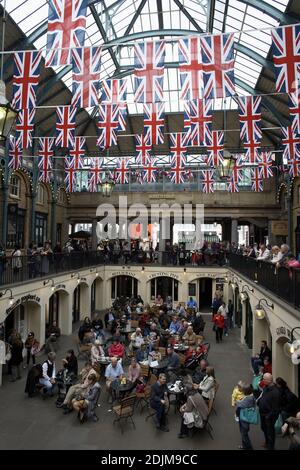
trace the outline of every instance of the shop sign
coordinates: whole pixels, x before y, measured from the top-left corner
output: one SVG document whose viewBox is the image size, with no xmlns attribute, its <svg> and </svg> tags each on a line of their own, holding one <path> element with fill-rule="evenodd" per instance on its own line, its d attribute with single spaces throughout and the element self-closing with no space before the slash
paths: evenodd
<svg viewBox="0 0 300 470">
<path fill-rule="evenodd" d="M 291 338 L 291 330 L 288 329 L 283 326 L 276 328 L 276 332 L 278 336 L 285 336 L 289 338 Z"/>
<path fill-rule="evenodd" d="M 136 276 L 136 274 L 128 271 L 117 271 L 119 272 L 114 272 L 110 275 L 113 277 L 125 275 L 126 276 L 130 276 L 135 278 Z"/>
<path fill-rule="evenodd" d="M 288 225 L 287 221 L 281 220 L 276 220 L 271 222 L 271 231 L 273 235 L 282 236 L 286 236 L 288 233 Z"/>
<path fill-rule="evenodd" d="M 173 278 L 177 280 L 179 280 L 179 275 L 167 272 L 157 272 L 157 273 L 150 274 L 148 279 L 150 280 L 157 277 L 168 277 Z"/>
<path fill-rule="evenodd" d="M 195 277 L 198 278 L 215 278 L 216 276 L 215 274 L 211 273 L 199 273 L 195 274 Z"/>
<path fill-rule="evenodd" d="M 10 306 L 11 307 L 7 309 L 6 312 L 7 315 L 11 313 L 15 308 L 21 304 L 25 303 L 29 301 L 34 301 L 38 303 L 40 303 L 40 297 L 34 294 L 29 294 L 25 295 L 20 298 Z"/>
<path fill-rule="evenodd" d="M 59 284 L 55 286 L 55 290 L 63 289 L 66 290 L 66 285 L 62 284 Z"/>
</svg>

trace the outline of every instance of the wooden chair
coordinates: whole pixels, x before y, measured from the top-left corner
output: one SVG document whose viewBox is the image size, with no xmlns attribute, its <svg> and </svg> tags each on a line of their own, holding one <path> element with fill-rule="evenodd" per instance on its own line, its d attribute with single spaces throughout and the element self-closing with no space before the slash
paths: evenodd
<svg viewBox="0 0 300 470">
<path fill-rule="evenodd" d="M 215 382 L 215 392 L 213 401 L 212 406 L 211 412 L 212 410 L 215 414 L 216 416 L 217 414 L 217 413 L 214 407 L 214 403 L 216 398 L 217 392 L 219 388 L 220 384 L 216 381 Z"/>
<path fill-rule="evenodd" d="M 141 413 L 146 405 L 149 409 L 149 404 L 151 393 L 151 386 L 147 384 L 143 392 L 136 392 L 137 401 L 136 403 L 136 407 L 138 407 L 141 403 Z"/>
<path fill-rule="evenodd" d="M 148 381 L 150 370 L 149 366 L 147 365 L 140 364 L 141 374 L 142 377 L 146 378 L 147 382 Z"/>
<path fill-rule="evenodd" d="M 123 429 L 121 425 L 121 420 L 125 420 L 130 419 L 135 429 L 135 425 L 133 420 L 132 417 L 134 413 L 134 406 L 137 398 L 136 394 L 134 394 L 122 399 L 119 405 L 113 407 L 113 411 L 116 416 L 116 417 L 113 422 L 113 424 L 116 422 L 120 423 L 121 431 L 123 435 Z"/>
<path fill-rule="evenodd" d="M 158 349 L 161 355 L 161 359 L 165 358 L 166 356 L 166 348 L 162 347 L 159 347 Z"/>
</svg>

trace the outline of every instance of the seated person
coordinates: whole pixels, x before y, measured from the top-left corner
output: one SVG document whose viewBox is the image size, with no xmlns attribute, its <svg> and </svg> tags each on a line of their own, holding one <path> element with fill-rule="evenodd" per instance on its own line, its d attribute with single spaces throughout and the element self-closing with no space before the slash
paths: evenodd
<svg viewBox="0 0 300 470">
<path fill-rule="evenodd" d="M 187 303 L 187 308 L 192 308 L 197 309 L 198 307 L 198 305 L 195 299 L 192 298 L 194 297 L 190 297 Z"/>
<path fill-rule="evenodd" d="M 187 321 L 186 320 L 182 320 L 181 323 L 181 325 L 178 332 L 178 335 L 182 337 L 186 332 L 188 327 L 189 326 Z"/>
<path fill-rule="evenodd" d="M 202 396 L 195 390 L 191 386 L 187 386 L 187 400 L 185 404 L 179 409 L 182 414 L 182 418 L 180 432 L 177 438 L 183 438 L 188 436 L 189 430 L 194 427 L 199 428 L 203 428 L 208 417 L 208 408 Z M 186 415 L 190 413 L 193 415 Z M 194 418 L 197 416 L 197 419 Z M 191 421 L 190 416 L 192 419 Z"/>
<path fill-rule="evenodd" d="M 290 417 L 286 419 L 282 427 L 282 435 L 284 436 L 288 436 L 290 440 L 290 443 L 289 450 L 300 450 L 300 412 L 297 412 L 295 417 Z"/>
<path fill-rule="evenodd" d="M 197 383 L 194 387 L 199 390 L 203 397 L 208 403 L 210 401 L 209 400 L 213 399 L 215 395 L 215 378 L 214 371 L 213 367 L 207 367 L 206 371 L 206 375 L 202 381 L 198 385 Z"/>
<path fill-rule="evenodd" d="M 180 328 L 181 325 L 179 321 L 178 316 L 174 316 L 171 323 L 170 324 L 168 330 L 169 330 L 171 334 L 178 334 L 178 332 Z"/>
<path fill-rule="evenodd" d="M 106 381 L 106 386 L 109 393 L 112 394 L 111 383 L 117 379 L 121 379 L 123 377 L 124 373 L 122 366 L 120 362 L 117 357 L 112 357 L 111 362 L 112 363 L 107 366 L 105 373 Z M 111 400 L 110 400 L 112 403 L 112 396 L 111 394 Z"/>
<path fill-rule="evenodd" d="M 116 357 L 121 359 L 124 357 L 125 353 L 125 348 L 118 338 L 114 338 L 113 342 L 108 349 L 108 353 L 110 357 Z"/>
<path fill-rule="evenodd" d="M 268 373 L 272 374 L 272 365 L 268 357 L 265 357 L 263 361 L 263 373 Z"/>
<path fill-rule="evenodd" d="M 105 315 L 104 320 L 105 324 L 105 328 L 107 329 L 111 329 L 113 324 L 116 320 L 116 316 L 115 315 L 112 311 L 113 310 L 109 310 Z"/>
<path fill-rule="evenodd" d="M 160 352 L 159 350 L 159 346 L 156 344 L 152 350 L 153 351 L 149 352 L 149 356 L 148 358 L 149 362 L 158 361 L 158 362 L 161 361 L 162 357 Z"/>
<path fill-rule="evenodd" d="M 264 375 L 263 368 L 264 370 L 263 366 L 260 366 L 259 369 L 259 373 L 253 377 L 252 384 L 253 392 L 256 398 L 259 396 L 262 390 L 262 388 L 260 388 L 260 384 L 263 380 L 263 373 Z"/>
<path fill-rule="evenodd" d="M 267 347 L 267 342 L 263 340 L 261 343 L 261 346 L 260 353 L 251 358 L 251 362 L 253 370 L 255 375 L 258 375 L 259 369 L 259 365 L 260 367 L 263 363 L 264 358 L 267 357 L 271 359 L 272 355 L 271 350 Z"/>
<path fill-rule="evenodd" d="M 136 349 L 135 353 L 135 357 L 137 361 L 138 362 L 142 362 L 147 360 L 148 359 L 148 355 L 147 348 L 145 344 L 143 344 L 140 349 Z"/>
<path fill-rule="evenodd" d="M 193 345 L 195 345 L 197 339 L 192 326 L 188 326 L 188 327 L 185 333 L 182 338 L 182 339 L 184 342 L 186 344 L 190 346 Z"/>
<path fill-rule="evenodd" d="M 71 349 L 67 351 L 66 358 L 65 357 L 62 361 L 64 367 L 67 371 L 68 374 L 72 374 L 75 376 L 77 376 L 78 372 L 78 362 L 76 357 L 74 353 L 74 350 Z"/>
<path fill-rule="evenodd" d="M 181 317 L 186 317 L 187 315 L 186 311 L 184 306 L 179 303 L 176 308 L 176 313 Z"/>
<path fill-rule="evenodd" d="M 84 334 L 83 339 L 80 345 L 80 348 L 82 352 L 90 352 L 95 339 L 92 331 L 86 331 Z"/>
<path fill-rule="evenodd" d="M 78 337 L 80 341 L 81 343 L 83 339 L 85 333 L 91 331 L 92 327 L 91 321 L 90 321 L 89 317 L 85 317 L 85 318 L 79 329 L 78 333 Z"/>
<path fill-rule="evenodd" d="M 102 319 L 96 314 L 92 322 L 92 327 L 95 333 L 97 339 L 100 336 L 104 337 L 103 328 L 104 328 Z"/>
<path fill-rule="evenodd" d="M 141 376 L 141 368 L 139 364 L 137 362 L 135 358 L 131 358 L 131 363 L 128 370 L 128 380 L 134 383 L 135 384 Z"/>
<path fill-rule="evenodd" d="M 209 363 L 205 360 L 203 358 L 200 362 L 200 364 L 194 371 L 192 376 L 193 382 L 193 383 L 198 384 L 203 381 L 203 380 L 206 375 L 206 371 L 208 364 Z"/>
<path fill-rule="evenodd" d="M 61 332 L 59 327 L 57 325 L 56 321 L 54 321 L 51 326 L 48 327 L 46 331 L 46 338 L 49 338 L 51 335 L 57 337 L 55 338 L 59 338 L 61 336 Z"/>
<path fill-rule="evenodd" d="M 88 386 L 85 391 L 85 393 L 76 397 L 72 401 L 72 406 L 74 410 L 78 412 L 79 416 L 80 422 L 83 422 L 86 412 L 87 415 L 92 414 L 95 407 L 97 399 L 99 395 L 100 384 L 98 383 L 96 374 L 90 374 L 88 378 Z M 95 414 L 93 414 L 95 421 L 99 421 L 98 420 Z"/>
<path fill-rule="evenodd" d="M 197 312 L 192 322 L 193 329 L 195 333 L 195 334 L 199 335 L 202 331 L 203 332 L 205 324 L 204 320 L 200 312 Z"/>
<path fill-rule="evenodd" d="M 92 365 L 93 365 L 97 364 L 100 360 L 100 358 L 105 356 L 104 350 L 103 349 L 101 345 L 101 341 L 97 339 L 91 348 L 91 359 Z"/>
<path fill-rule="evenodd" d="M 88 378 L 91 374 L 95 374 L 98 381 L 100 377 L 97 372 L 93 368 L 91 363 L 87 362 L 84 367 L 79 374 L 80 379 L 78 383 L 70 387 L 64 400 L 58 407 L 61 407 L 65 409 L 65 414 L 73 410 L 71 405 L 72 399 L 76 397 L 76 396 L 85 392 L 89 384 Z"/>
<path fill-rule="evenodd" d="M 163 297 L 162 299 L 161 295 L 158 295 L 155 300 L 155 304 L 156 306 L 160 306 L 163 305 L 164 301 L 163 303 Z"/>
<path fill-rule="evenodd" d="M 39 380 L 40 384 L 44 385 L 42 391 L 44 395 L 54 396 L 53 395 L 53 391 L 56 381 L 56 374 L 55 361 L 56 355 L 53 351 L 48 354 L 47 360 L 42 364 L 42 376 Z"/>
<path fill-rule="evenodd" d="M 141 347 L 144 343 L 144 339 L 142 335 L 141 328 L 136 328 L 136 330 L 131 336 L 131 342 L 129 346 L 130 349 L 136 349 Z"/>
<path fill-rule="evenodd" d="M 155 345 L 159 343 L 159 339 L 160 339 L 157 331 L 157 327 L 156 323 L 152 323 L 150 327 L 150 332 L 148 337 L 149 345 L 149 351 L 150 353 L 155 346 Z"/>
<path fill-rule="evenodd" d="M 173 348 L 169 346 L 167 349 L 167 359 L 168 361 L 166 369 L 168 371 L 172 370 L 176 370 L 180 368 L 180 360 L 179 356 L 176 352 L 175 353 Z"/>
</svg>

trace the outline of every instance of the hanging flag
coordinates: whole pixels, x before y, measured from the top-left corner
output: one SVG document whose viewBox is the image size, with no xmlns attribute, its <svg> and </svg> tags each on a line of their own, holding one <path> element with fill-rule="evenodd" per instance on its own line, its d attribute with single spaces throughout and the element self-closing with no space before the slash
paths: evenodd
<svg viewBox="0 0 300 470">
<path fill-rule="evenodd" d="M 82 159 L 84 158 L 85 154 L 85 147 L 86 141 L 85 137 L 80 137 L 76 136 L 72 145 L 70 149 L 69 148 L 69 153 L 70 157 L 74 158 L 74 164 L 76 168 L 79 168 L 83 166 Z"/>
<path fill-rule="evenodd" d="M 128 83 L 127 79 L 109 79 L 101 81 L 102 89 L 101 100 L 101 104 L 117 104 L 126 103 L 127 97 L 127 83 Z"/>
<path fill-rule="evenodd" d="M 295 177 L 300 176 L 300 160 L 297 160 L 293 158 L 293 159 L 288 160 L 288 168 L 290 176 Z"/>
<path fill-rule="evenodd" d="M 156 165 L 156 160 L 150 156 L 147 160 L 143 165 L 142 172 L 142 181 L 144 182 L 153 183 L 151 182 L 156 182 L 156 178 L 158 169 Z"/>
<path fill-rule="evenodd" d="M 260 173 L 260 178 L 265 179 L 269 178 L 273 176 L 272 165 L 273 167 L 272 153 L 270 152 L 260 152 L 258 161 L 258 165 Z"/>
<path fill-rule="evenodd" d="M 71 193 L 76 191 L 76 189 L 77 171 L 83 168 L 83 160 L 80 158 L 76 159 L 75 157 L 66 156 L 65 159 L 65 174 L 66 172 L 65 182 L 67 191 Z"/>
<path fill-rule="evenodd" d="M 202 64 L 201 47 L 200 36 L 194 37 L 183 38 L 178 41 L 179 63 L 180 84 L 181 86 L 180 99 L 190 101 L 202 98 L 203 94 L 203 80 L 202 71 L 203 69 Z"/>
<path fill-rule="evenodd" d="M 32 135 L 34 127 L 35 109 L 24 109 L 19 111 L 17 117 L 15 131 L 16 129 L 16 139 L 18 143 L 22 149 L 26 149 L 32 146 Z"/>
<path fill-rule="evenodd" d="M 171 165 L 170 174 L 171 181 L 177 184 L 184 182 L 186 174 L 186 158 L 185 154 L 186 152 L 186 148 L 183 144 L 184 136 L 182 133 L 171 133 L 170 136 Z"/>
<path fill-rule="evenodd" d="M 51 67 L 71 64 L 71 48 L 82 47 L 84 44 L 86 25 L 87 0 L 49 0 L 48 26 L 45 67 Z"/>
<path fill-rule="evenodd" d="M 205 193 L 213 193 L 214 191 L 214 186 L 215 180 L 214 178 L 215 174 L 214 170 L 201 170 L 200 177 L 201 175 L 202 192 Z"/>
<path fill-rule="evenodd" d="M 136 42 L 134 49 L 134 101 L 140 103 L 154 103 L 163 101 L 164 72 L 165 50 L 165 42 L 161 40 L 155 40 L 151 41 Z"/>
<path fill-rule="evenodd" d="M 44 183 L 50 182 L 52 174 L 51 171 L 53 168 L 53 163 L 52 159 L 54 155 L 53 147 L 55 138 L 46 137 L 44 138 L 39 138 L 39 142 L 38 155 L 39 156 L 38 165 L 40 171 L 39 174 L 39 181 L 46 182 Z"/>
<path fill-rule="evenodd" d="M 22 149 L 17 140 L 14 136 L 10 136 L 9 143 L 9 160 L 8 165 L 9 169 L 14 170 L 16 170 L 22 167 L 23 161 L 22 163 L 22 158 L 23 154 L 22 153 Z"/>
<path fill-rule="evenodd" d="M 14 52 L 14 64 L 13 87 L 13 94 L 12 107 L 15 109 L 33 109 L 36 105 L 36 92 L 40 75 L 41 51 L 27 51 L 25 52 Z"/>
<path fill-rule="evenodd" d="M 293 93 L 289 93 L 289 111 L 291 124 L 291 128 L 292 128 L 296 136 L 300 136 L 300 88 Z"/>
<path fill-rule="evenodd" d="M 281 128 L 283 137 L 282 140 L 282 145 L 284 149 L 283 153 L 283 157 L 289 160 L 295 159 L 298 160 L 300 159 L 300 135 L 298 138 L 296 135 L 293 130 L 291 126 L 287 126 L 289 127 L 283 127 Z"/>
<path fill-rule="evenodd" d="M 205 140 L 207 148 L 208 156 L 207 160 L 207 164 L 213 168 L 217 168 L 218 166 L 222 165 L 224 158 L 223 159 L 224 149 L 224 132 L 218 131 L 211 131 L 208 129 L 206 129 L 206 136 Z"/>
<path fill-rule="evenodd" d="M 242 163 L 241 159 L 236 160 L 236 161 L 229 179 L 227 186 L 227 191 L 230 192 L 239 192 L 239 188 L 238 183 L 242 182 Z"/>
<path fill-rule="evenodd" d="M 238 97 L 239 112 L 240 130 L 240 135 L 242 142 L 261 142 L 262 137 L 261 126 L 261 96 L 244 96 L 242 97 Z"/>
<path fill-rule="evenodd" d="M 74 144 L 74 139 L 76 120 L 76 108 L 69 106 L 58 106 L 56 109 L 56 114 L 57 118 L 56 123 L 56 136 L 55 145 L 58 147 L 72 147 Z"/>
<path fill-rule="evenodd" d="M 190 138 L 190 146 L 206 146 L 205 137 L 208 129 L 211 133 L 212 127 L 212 100 L 202 100 L 198 100 L 190 101 L 188 109 L 191 127 Z"/>
<path fill-rule="evenodd" d="M 204 90 L 204 98 L 222 98 L 227 96 L 231 96 L 235 94 L 234 72 L 234 33 L 230 33 L 228 34 L 205 36 L 201 38 L 201 44 Z"/>
<path fill-rule="evenodd" d="M 255 167 L 250 169 L 251 174 L 251 178 L 252 184 L 251 190 L 257 192 L 262 192 L 263 190 L 263 181 L 259 167 Z"/>
<path fill-rule="evenodd" d="M 117 166 L 114 171 L 116 182 L 116 183 L 123 184 L 127 184 L 129 181 L 129 159 L 127 158 L 118 158 L 117 161 Z"/>
<path fill-rule="evenodd" d="M 276 84 L 276 93 L 287 93 L 296 91 L 299 87 L 300 67 L 300 25 L 292 25 L 271 29 L 273 58 L 275 68 Z"/>
<path fill-rule="evenodd" d="M 103 167 L 102 169 L 103 163 L 103 158 L 99 157 L 96 157 L 91 159 L 91 165 L 89 169 L 88 176 L 88 191 L 91 192 L 97 192 L 97 186 L 101 183 L 102 179 Z"/>
<path fill-rule="evenodd" d="M 122 103 L 118 105 L 119 113 L 119 119 L 118 117 L 119 124 L 118 131 L 126 131 L 126 125 L 127 109 L 127 105 L 126 103 Z"/>
<path fill-rule="evenodd" d="M 258 142 L 253 141 L 249 142 L 244 142 L 244 148 L 246 149 L 245 156 L 245 162 L 252 164 L 257 163 L 259 158 L 261 143 L 262 142 Z"/>
<path fill-rule="evenodd" d="M 150 136 L 150 132 L 144 136 L 144 135 L 135 134 L 136 148 L 136 152 L 135 163 L 138 165 L 145 165 L 149 162 L 150 156 L 152 150 L 152 146 Z"/>
<path fill-rule="evenodd" d="M 73 79 L 72 88 L 73 97 L 72 97 L 71 106 L 75 106 L 81 108 L 87 108 L 97 106 L 99 103 L 98 95 L 100 87 L 100 78 L 101 56 L 102 47 L 85 47 L 83 48 L 77 48 L 72 50 L 72 68 L 73 72 L 72 81 Z"/>
<path fill-rule="evenodd" d="M 189 102 L 185 101 L 183 102 L 184 108 L 184 126 L 182 142 L 183 146 L 187 147 L 192 146 L 191 139 L 191 124 L 190 115 Z"/>
<path fill-rule="evenodd" d="M 164 143 L 164 131 L 165 107 L 164 103 L 147 103 L 143 105 L 144 115 L 144 135 L 147 135 L 148 131 L 150 134 L 150 140 L 152 145 L 158 145 Z"/>
<path fill-rule="evenodd" d="M 117 132 L 119 129 L 119 105 L 114 105 L 107 104 L 105 105 L 100 105 L 98 109 L 99 109 L 99 120 L 97 124 L 99 131 L 99 136 L 97 141 L 97 145 L 103 150 L 117 144 Z"/>
</svg>

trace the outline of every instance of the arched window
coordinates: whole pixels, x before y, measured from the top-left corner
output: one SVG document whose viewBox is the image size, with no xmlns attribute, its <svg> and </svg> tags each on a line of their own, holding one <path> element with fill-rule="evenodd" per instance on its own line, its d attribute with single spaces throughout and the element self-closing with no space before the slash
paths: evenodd
<svg viewBox="0 0 300 470">
<path fill-rule="evenodd" d="M 10 184 L 10 196 L 16 197 L 18 198 L 20 197 L 21 181 L 20 177 L 16 175 L 14 175 L 11 177 Z"/>
</svg>

